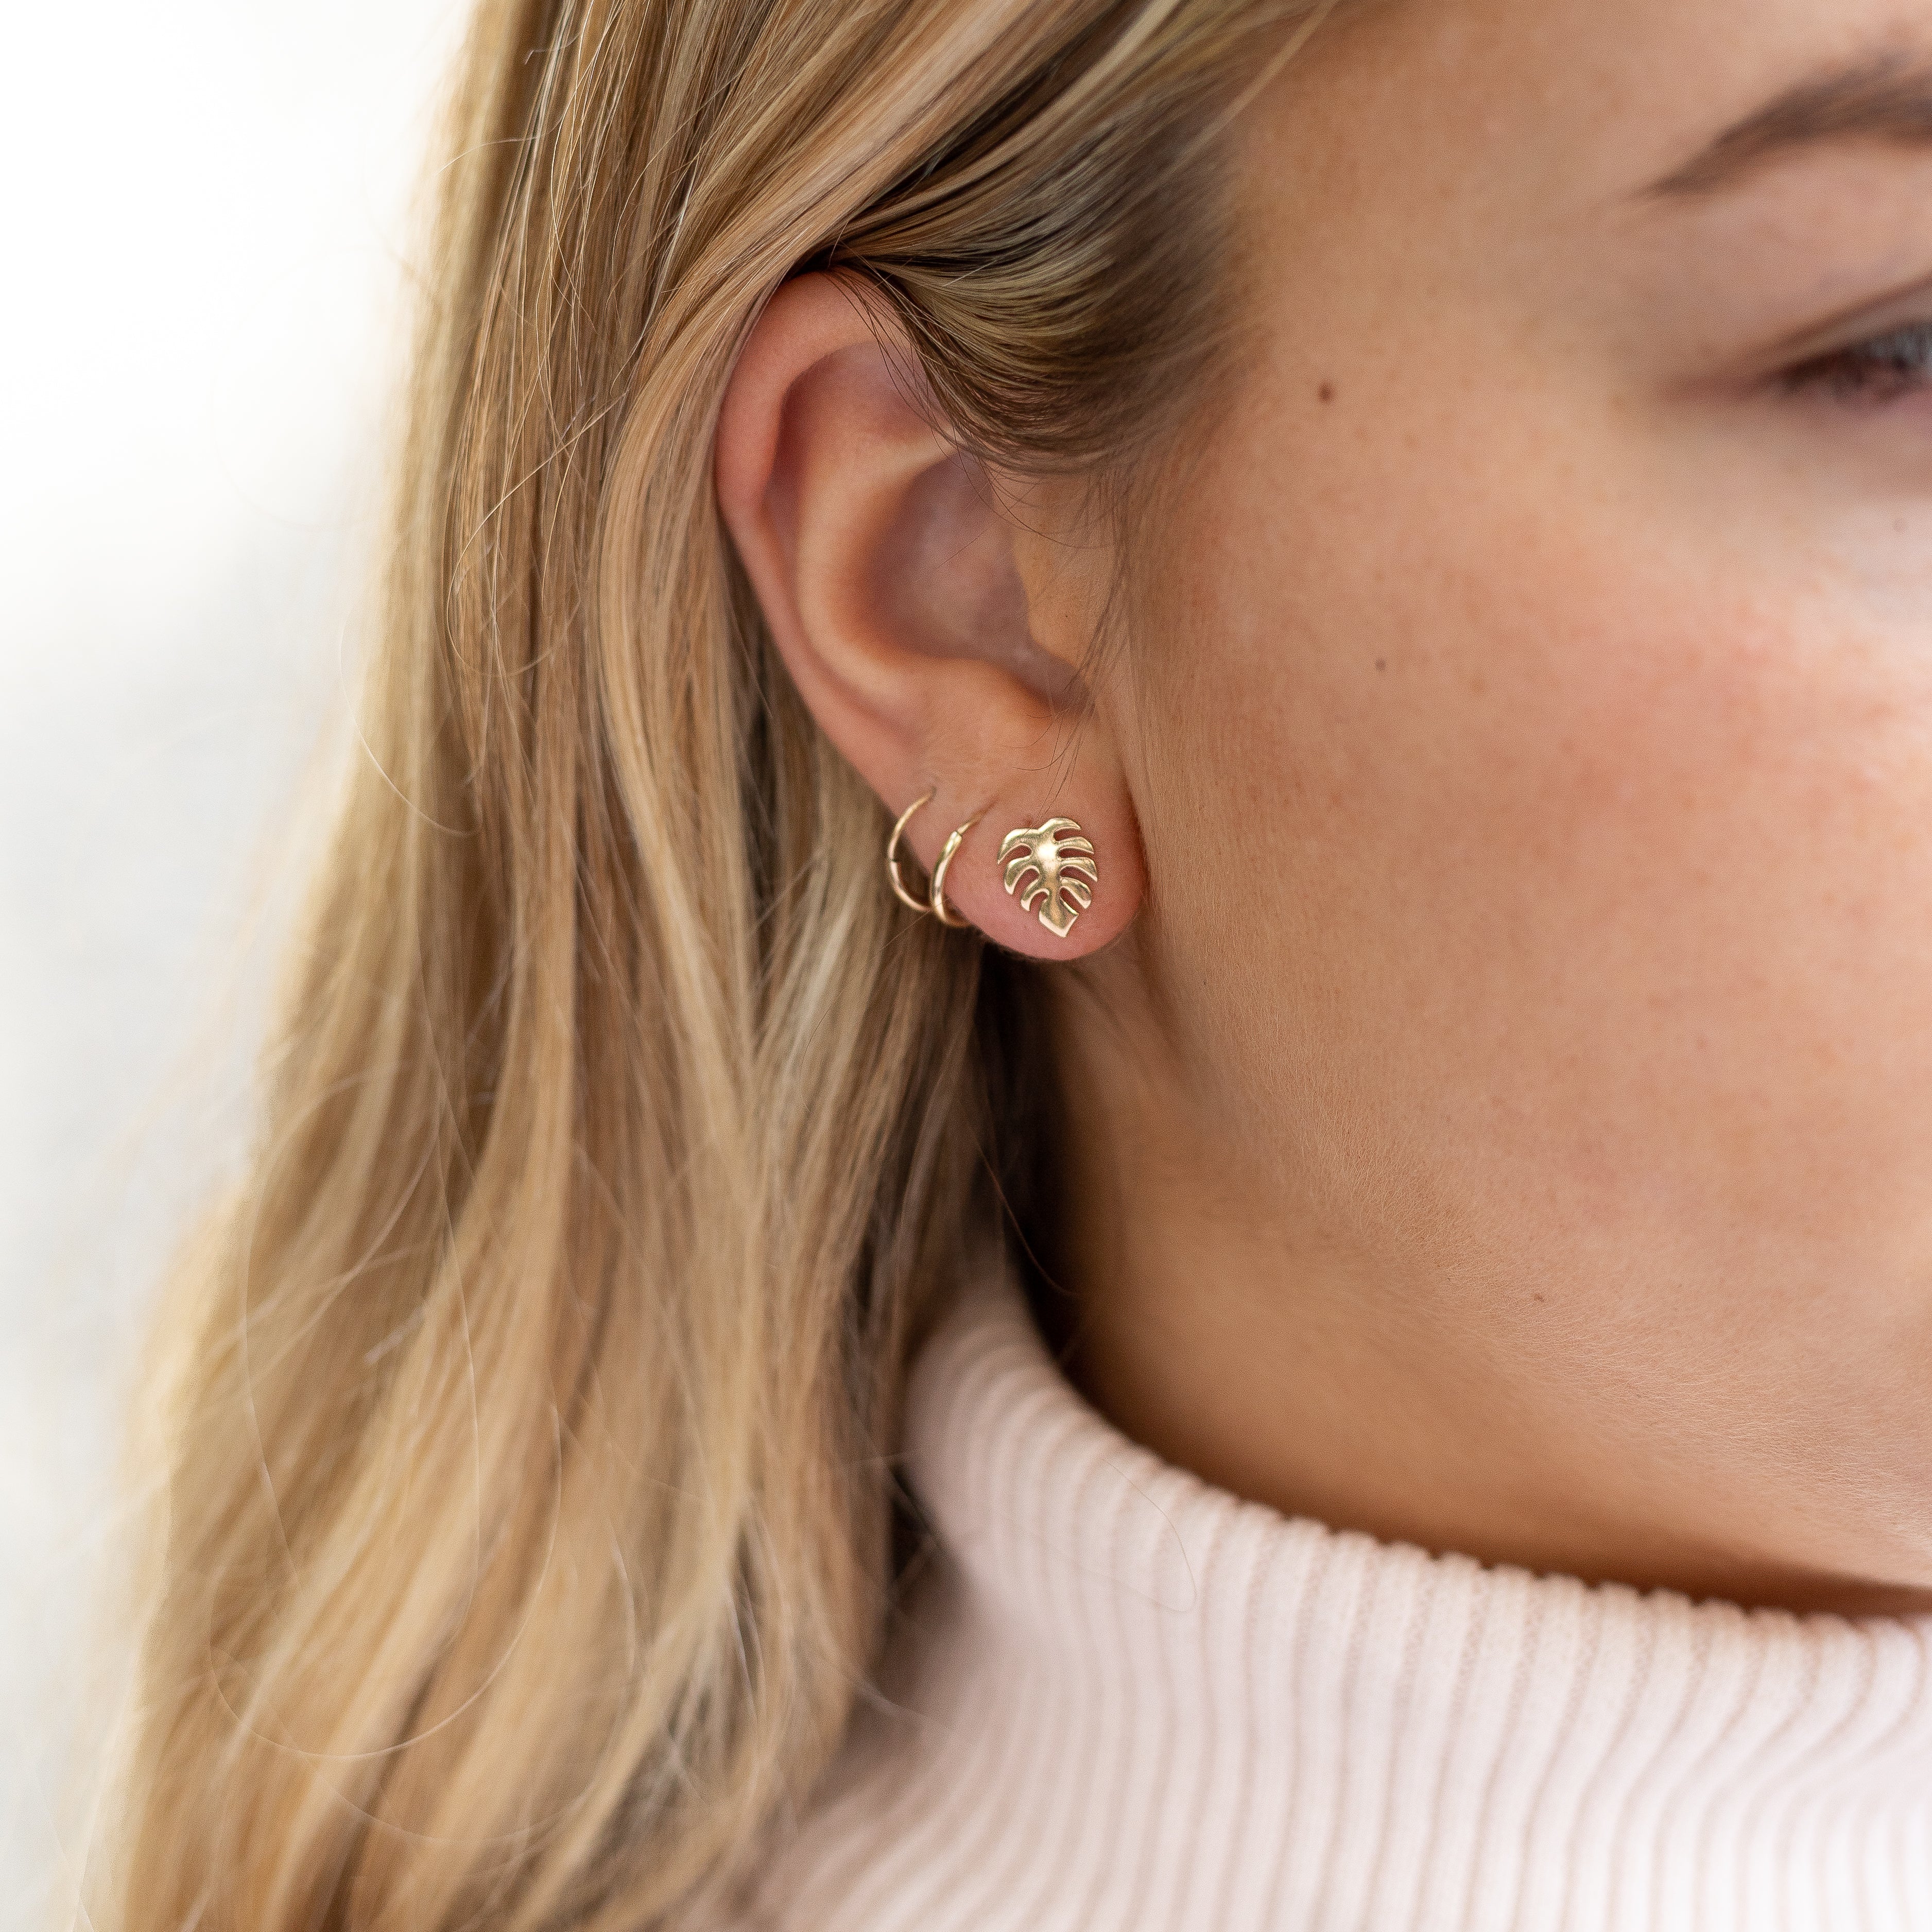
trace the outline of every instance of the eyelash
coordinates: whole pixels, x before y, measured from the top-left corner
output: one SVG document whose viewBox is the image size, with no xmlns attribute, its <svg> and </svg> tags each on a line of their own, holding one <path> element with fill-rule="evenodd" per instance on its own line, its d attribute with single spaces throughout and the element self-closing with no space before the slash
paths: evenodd
<svg viewBox="0 0 1932 1932">
<path fill-rule="evenodd" d="M 1786 373 L 1786 387 L 1793 390 L 1821 389 L 1844 400 L 1884 401 L 1932 386 L 1932 322 L 1912 324 L 1805 362 Z"/>
</svg>

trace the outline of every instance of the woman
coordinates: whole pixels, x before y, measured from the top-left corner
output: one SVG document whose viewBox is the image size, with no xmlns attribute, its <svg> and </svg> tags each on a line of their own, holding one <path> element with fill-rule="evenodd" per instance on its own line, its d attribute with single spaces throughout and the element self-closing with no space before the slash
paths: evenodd
<svg viewBox="0 0 1932 1932">
<path fill-rule="evenodd" d="M 1906 0 L 490 0 L 463 70 L 360 761 L 274 1058 L 256 1163 L 189 1268 L 166 1328 L 168 1520 L 120 1835 L 94 1922 L 122 1928 L 1276 1928 L 1932 1927 L 1932 15 Z"/>
</svg>

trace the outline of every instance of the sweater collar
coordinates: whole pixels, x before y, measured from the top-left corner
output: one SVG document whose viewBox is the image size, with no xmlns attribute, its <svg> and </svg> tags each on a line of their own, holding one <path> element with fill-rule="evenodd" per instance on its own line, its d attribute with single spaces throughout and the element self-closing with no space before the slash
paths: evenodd
<svg viewBox="0 0 1932 1932">
<path fill-rule="evenodd" d="M 942 1553 L 891 1646 L 880 1689 L 780 1880 L 787 1924 L 1038 1932 L 1236 1932 L 1276 1928 L 1444 1932 L 1451 1927 L 1886 1932 L 1932 1926 L 1932 1619 L 1795 1616 L 1483 1565 L 1285 1517 L 1210 1487 L 1124 1438 L 1087 1405 L 1053 1365 L 1016 1287 L 995 1275 L 964 1297 L 920 1355 L 908 1392 L 908 1469 Z"/>
</svg>

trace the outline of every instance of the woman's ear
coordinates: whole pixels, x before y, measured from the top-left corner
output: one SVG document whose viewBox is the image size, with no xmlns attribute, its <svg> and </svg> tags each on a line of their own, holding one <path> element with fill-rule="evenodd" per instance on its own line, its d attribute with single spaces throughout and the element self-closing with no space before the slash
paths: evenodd
<svg viewBox="0 0 1932 1932">
<path fill-rule="evenodd" d="M 1130 923 L 1144 890 L 1141 844 L 1120 760 L 1102 718 L 1087 701 L 1078 668 L 1099 613 L 1096 598 L 1079 595 L 1035 531 L 1021 532 L 983 466 L 957 449 L 907 388 L 911 356 L 887 356 L 877 321 L 836 276 L 813 273 L 785 284 L 767 306 L 745 346 L 725 393 L 716 436 L 716 478 L 724 518 L 796 688 L 828 736 L 896 816 L 926 792 L 934 795 L 908 823 L 904 844 L 929 869 L 953 828 L 977 818 L 946 869 L 946 901 L 991 938 L 1035 957 L 1071 958 L 1105 945 Z M 1094 880 L 1084 888 L 1076 854 L 1036 840 L 1047 872 L 1068 857 L 1065 893 L 1038 890 L 1022 867 L 1008 890 L 1003 841 L 1056 819 L 1072 820 L 1094 848 Z"/>
</svg>

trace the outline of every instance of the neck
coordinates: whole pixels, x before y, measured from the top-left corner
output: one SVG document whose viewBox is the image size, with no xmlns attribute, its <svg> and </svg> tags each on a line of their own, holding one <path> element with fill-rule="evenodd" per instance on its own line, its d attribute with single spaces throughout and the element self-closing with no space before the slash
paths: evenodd
<svg viewBox="0 0 1932 1932">
<path fill-rule="evenodd" d="M 932 1538 L 820 1804 L 762 1868 L 742 1932 L 1026 1928 L 1029 1932 L 1376 1928 L 1384 1932 L 1532 1925 L 1628 1931 L 1904 1931 L 1932 1924 L 1924 1849 L 1932 1825 L 1932 1620 L 1787 1616 L 1477 1565 L 1276 1516 L 1210 1488 L 1119 1436 L 1066 1386 L 999 1257 L 976 1260 L 909 1377 L 902 1468 Z"/>
<path fill-rule="evenodd" d="M 1228 1132 L 1227 1112 L 1187 1070 L 1207 1058 L 1175 1048 L 1138 958 L 1126 947 L 1103 956 L 1055 1016 L 1066 1123 L 1064 1196 L 1072 1211 L 1054 1245 L 1054 1277 L 1075 1301 L 1067 1368 L 1086 1397 L 1122 1432 L 1217 1486 L 1290 1515 L 1479 1561 L 1760 1606 L 1857 1614 L 1906 1612 L 1932 1607 L 1932 1592 L 1862 1574 L 1855 1552 L 1795 1559 L 1788 1551 L 1816 1544 L 1778 1514 L 1768 1479 L 1732 1488 L 1703 1446 L 1712 1424 L 1687 1397 L 1683 1414 L 1658 1414 L 1629 1388 L 1590 1321 L 1588 1292 L 1559 1298 L 1582 1314 L 1564 1319 L 1504 1240 L 1485 1250 L 1454 1238 L 1452 1205 L 1412 1200 L 1385 1229 L 1356 1226 L 1264 1130 Z M 1400 1201 L 1402 1178 L 1388 1174 L 1384 1192 Z"/>
</svg>

